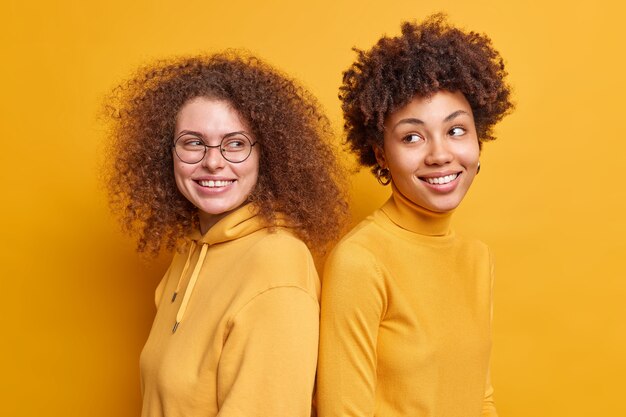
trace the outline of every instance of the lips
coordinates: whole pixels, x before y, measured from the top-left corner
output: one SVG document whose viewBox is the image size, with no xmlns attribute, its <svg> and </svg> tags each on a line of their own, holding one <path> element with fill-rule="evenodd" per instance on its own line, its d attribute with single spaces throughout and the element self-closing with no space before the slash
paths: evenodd
<svg viewBox="0 0 626 417">
<path fill-rule="evenodd" d="M 449 183 L 453 181 L 459 177 L 460 173 L 461 172 L 440 176 L 432 177 L 419 177 L 420 180 L 432 185 L 444 185 Z"/>
<path fill-rule="evenodd" d="M 197 180 L 196 183 L 203 187 L 212 188 L 219 188 L 228 186 L 234 183 L 236 181 L 234 180 Z"/>
</svg>

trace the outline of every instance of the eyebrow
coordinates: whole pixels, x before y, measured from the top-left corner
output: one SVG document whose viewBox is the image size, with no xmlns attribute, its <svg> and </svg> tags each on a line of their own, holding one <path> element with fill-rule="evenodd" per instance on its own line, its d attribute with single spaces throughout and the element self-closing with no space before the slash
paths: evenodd
<svg viewBox="0 0 626 417">
<path fill-rule="evenodd" d="M 183 130 L 179 132 L 178 133 L 176 137 L 178 137 L 188 134 L 196 136 L 204 140 L 205 140 L 205 136 L 200 132 L 189 130 Z M 237 131 L 229 132 L 223 135 L 222 139 L 225 137 L 237 134 L 242 134 L 247 137 L 251 137 L 251 134 L 247 132 L 242 130 L 243 131 Z"/>
<path fill-rule="evenodd" d="M 190 134 L 196 136 L 200 137 L 198 138 L 204 139 L 204 135 L 202 133 L 194 131 L 186 130 L 181 130 L 183 131 L 178 132 L 176 136 L 177 138 L 181 136 L 186 134 Z"/>
<path fill-rule="evenodd" d="M 405 118 L 397 122 L 393 128 L 394 129 L 398 127 L 399 125 L 403 124 L 424 125 L 425 122 L 417 118 Z M 442 122 L 448 122 L 463 114 L 469 116 L 469 113 L 463 110 L 457 110 L 452 113 L 444 118 Z"/>
</svg>

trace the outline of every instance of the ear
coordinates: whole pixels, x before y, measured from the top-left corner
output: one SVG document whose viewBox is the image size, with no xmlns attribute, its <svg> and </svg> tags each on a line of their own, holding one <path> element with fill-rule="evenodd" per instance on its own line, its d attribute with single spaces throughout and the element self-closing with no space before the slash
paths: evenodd
<svg viewBox="0 0 626 417">
<path fill-rule="evenodd" d="M 387 167 L 386 162 L 385 154 L 383 149 L 379 146 L 377 145 L 373 145 L 372 148 L 374 152 L 378 165 L 383 169 Z"/>
</svg>

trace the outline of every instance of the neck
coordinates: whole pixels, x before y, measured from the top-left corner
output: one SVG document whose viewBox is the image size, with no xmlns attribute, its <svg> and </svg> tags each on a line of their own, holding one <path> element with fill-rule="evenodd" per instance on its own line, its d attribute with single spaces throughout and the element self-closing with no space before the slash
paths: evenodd
<svg viewBox="0 0 626 417">
<path fill-rule="evenodd" d="M 229 214 L 238 208 L 217 214 L 211 214 L 199 211 L 199 221 L 200 231 L 201 235 L 205 235 L 214 225 Z"/>
<path fill-rule="evenodd" d="M 396 187 L 392 185 L 393 195 L 383 207 L 383 210 L 392 221 L 398 226 L 406 230 L 423 235 L 434 236 L 443 236 L 450 233 L 450 224 L 453 211 L 442 213 L 431 211 L 415 204 L 400 192 Z"/>
</svg>

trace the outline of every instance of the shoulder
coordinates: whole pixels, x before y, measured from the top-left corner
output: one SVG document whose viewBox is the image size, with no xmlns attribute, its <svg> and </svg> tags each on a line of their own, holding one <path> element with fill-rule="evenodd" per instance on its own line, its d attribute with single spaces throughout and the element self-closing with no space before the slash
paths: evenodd
<svg viewBox="0 0 626 417">
<path fill-rule="evenodd" d="M 380 209 L 379 209 L 360 222 L 345 235 L 336 246 L 334 250 L 335 253 L 349 251 L 376 253 L 381 246 L 385 246 L 389 241 L 394 240 L 394 236 L 377 220 Z"/>
<path fill-rule="evenodd" d="M 262 234 L 248 250 L 248 255 L 255 260 L 263 262 L 266 266 L 279 265 L 284 267 L 287 264 L 291 264 L 290 260 L 294 260 L 294 266 L 300 265 L 301 262 L 312 258 L 311 254 L 306 244 L 292 233 L 289 229 L 278 227 L 272 230 L 265 229 Z"/>
<path fill-rule="evenodd" d="M 322 276 L 322 308 L 326 313 L 336 317 L 347 317 L 358 311 L 362 312 L 370 312 L 377 318 L 386 310 L 387 300 L 387 290 L 386 279 L 377 247 L 381 243 L 380 239 L 374 239 L 376 233 L 372 233 L 375 225 L 369 222 L 359 225 L 336 246 L 327 259 Z"/>
<path fill-rule="evenodd" d="M 326 261 L 323 274 L 323 283 L 324 293 L 331 293 L 348 295 L 367 288 L 370 290 L 381 291 L 384 286 L 384 275 L 381 268 L 380 249 L 384 245 L 387 238 L 384 231 L 368 218 L 359 224 L 338 243 L 329 255 Z"/>
<path fill-rule="evenodd" d="M 318 293 L 319 281 L 312 256 L 306 244 L 297 238 L 289 229 L 279 228 L 263 231 L 263 235 L 241 256 L 240 262 L 246 264 L 246 269 L 250 271 L 258 285 L 262 288 L 272 288 L 284 286 L 292 286 L 301 288 L 313 294 Z"/>
<path fill-rule="evenodd" d="M 354 269 L 376 271 L 378 268 L 378 259 L 381 253 L 385 253 L 383 249 L 393 243 L 394 238 L 392 234 L 376 221 L 376 214 L 381 210 L 377 210 L 359 223 L 342 238 L 329 255 L 326 262 L 325 273 L 330 269 L 332 271 L 338 268 L 343 269 Z"/>
</svg>

